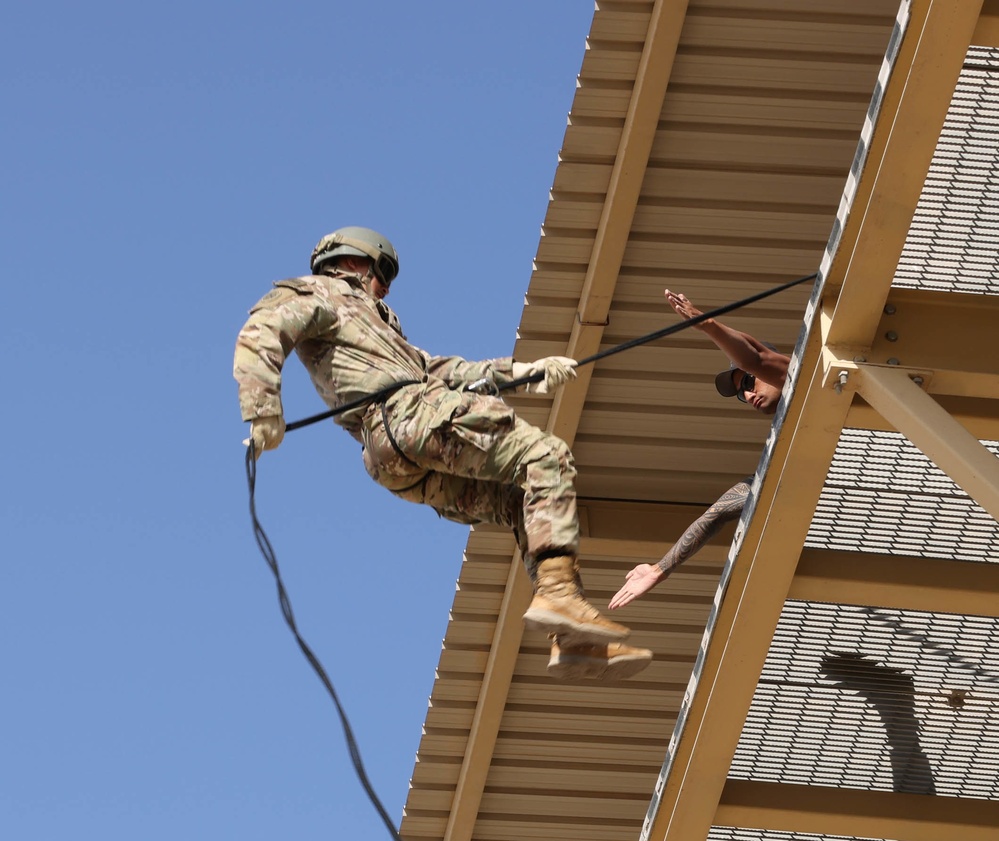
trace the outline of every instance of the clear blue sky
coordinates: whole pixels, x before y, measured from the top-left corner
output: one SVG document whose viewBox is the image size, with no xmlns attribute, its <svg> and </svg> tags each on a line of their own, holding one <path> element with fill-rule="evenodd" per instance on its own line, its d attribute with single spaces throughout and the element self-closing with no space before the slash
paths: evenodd
<svg viewBox="0 0 999 841">
<path fill-rule="evenodd" d="M 251 535 L 232 359 L 233 340 L 250 306 L 277 279 L 303 273 L 318 237 L 342 225 L 369 225 L 389 235 L 401 253 L 401 273 L 390 298 L 412 342 L 433 352 L 484 358 L 511 353 L 593 9 L 589 0 L 516 0 L 509 2 L 109 3 L 8 4 L 0 34 L 0 108 L 2 112 L 0 199 L 7 385 L 3 411 L 0 751 L 0 834 L 9 840 L 374 839 L 389 837 L 354 776 L 334 707 L 282 622 L 272 577 Z M 301 630 L 326 666 L 350 715 L 370 777 L 394 821 L 400 819 L 468 530 L 391 496 L 367 479 L 354 441 L 331 423 L 294 432 L 259 464 L 258 510 L 277 552 Z M 323 409 L 296 360 L 285 381 L 285 412 L 291 421 Z"/>
</svg>

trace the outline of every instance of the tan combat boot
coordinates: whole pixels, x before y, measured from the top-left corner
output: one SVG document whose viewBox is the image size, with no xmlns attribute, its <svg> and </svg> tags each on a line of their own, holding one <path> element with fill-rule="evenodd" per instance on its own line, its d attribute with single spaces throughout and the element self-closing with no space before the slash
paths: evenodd
<svg viewBox="0 0 999 841">
<path fill-rule="evenodd" d="M 526 627 L 558 634 L 573 634 L 573 639 L 581 643 L 608 643 L 626 638 L 631 631 L 627 627 L 606 619 L 587 601 L 581 589 L 576 559 L 568 556 L 547 558 L 538 565 L 534 597 L 524 617 Z"/>
<path fill-rule="evenodd" d="M 552 643 L 550 660 L 547 669 L 548 674 L 558 679 L 569 680 L 586 678 L 608 680 L 621 680 L 632 676 L 647 668 L 654 654 L 648 649 L 632 647 L 618 643 L 599 644 L 579 643 L 565 635 L 551 635 Z"/>
</svg>

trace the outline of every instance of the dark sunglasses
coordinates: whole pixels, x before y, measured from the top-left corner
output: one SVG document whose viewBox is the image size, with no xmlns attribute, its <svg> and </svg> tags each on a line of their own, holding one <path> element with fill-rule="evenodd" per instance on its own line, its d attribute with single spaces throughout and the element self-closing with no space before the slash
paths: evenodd
<svg viewBox="0 0 999 841">
<path fill-rule="evenodd" d="M 736 396 L 740 402 L 747 403 L 745 392 L 750 391 L 754 391 L 756 381 L 756 377 L 752 374 L 744 372 L 736 386 L 737 389 Z"/>
</svg>

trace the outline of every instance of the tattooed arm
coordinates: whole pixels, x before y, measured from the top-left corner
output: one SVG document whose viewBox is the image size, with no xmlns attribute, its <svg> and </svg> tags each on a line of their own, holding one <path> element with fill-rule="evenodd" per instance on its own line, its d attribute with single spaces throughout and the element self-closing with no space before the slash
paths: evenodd
<svg viewBox="0 0 999 841">
<path fill-rule="evenodd" d="M 744 480 L 727 491 L 687 528 L 681 537 L 657 564 L 640 564 L 627 574 L 625 583 L 609 602 L 610 610 L 622 607 L 645 593 L 665 578 L 678 566 L 698 552 L 709 539 L 720 530 L 724 524 L 739 517 L 750 491 L 749 480 Z"/>
<path fill-rule="evenodd" d="M 749 484 L 744 481 L 739 483 L 728 490 L 714 503 L 708 508 L 704 514 L 692 523 L 664 557 L 656 565 L 664 579 L 674 569 L 699 551 L 707 541 L 719 531 L 724 524 L 739 517 L 749 493 Z"/>
</svg>

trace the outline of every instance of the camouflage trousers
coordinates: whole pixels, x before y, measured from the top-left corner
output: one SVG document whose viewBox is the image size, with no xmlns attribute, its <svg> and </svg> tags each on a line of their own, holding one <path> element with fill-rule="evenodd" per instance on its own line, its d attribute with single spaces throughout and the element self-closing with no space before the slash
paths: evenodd
<svg viewBox="0 0 999 841">
<path fill-rule="evenodd" d="M 577 555 L 579 536 L 574 480 L 576 473 L 570 448 L 560 439 L 518 418 L 512 409 L 499 398 L 449 390 L 442 382 L 410 386 L 391 396 L 384 406 L 372 405 L 365 414 L 362 431 L 364 464 L 373 479 L 402 499 L 428 505 L 449 520 L 465 524 L 492 523 L 510 528 L 516 535 L 527 570 L 533 579 L 539 553 Z"/>
</svg>

